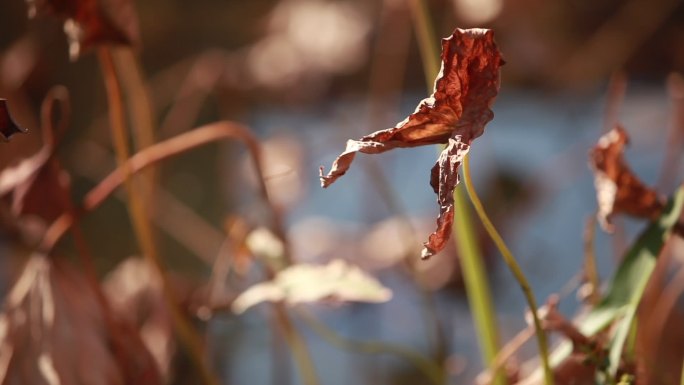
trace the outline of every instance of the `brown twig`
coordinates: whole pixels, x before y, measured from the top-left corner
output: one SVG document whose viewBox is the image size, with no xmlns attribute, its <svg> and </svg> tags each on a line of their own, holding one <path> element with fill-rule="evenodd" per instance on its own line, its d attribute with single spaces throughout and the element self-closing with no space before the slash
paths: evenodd
<svg viewBox="0 0 684 385">
<path fill-rule="evenodd" d="M 101 204 L 118 188 L 123 184 L 127 170 L 131 174 L 135 174 L 146 168 L 164 160 L 186 152 L 197 147 L 221 140 L 230 139 L 235 139 L 244 143 L 249 151 L 253 160 L 256 164 L 255 168 L 260 180 L 260 193 L 265 200 L 268 195 L 263 179 L 261 160 L 261 152 L 259 144 L 247 128 L 235 123 L 224 121 L 206 125 L 164 141 L 155 144 L 139 152 L 127 160 L 125 164 L 121 165 L 114 170 L 97 185 L 86 194 L 81 207 L 75 215 L 63 215 L 54 222 L 47 231 L 42 243 L 42 250 L 50 250 L 58 242 L 75 219 L 95 209 Z M 274 217 L 280 216 L 280 211 L 272 205 L 271 210 Z M 282 219 L 273 220 L 277 223 L 282 223 Z"/>
</svg>

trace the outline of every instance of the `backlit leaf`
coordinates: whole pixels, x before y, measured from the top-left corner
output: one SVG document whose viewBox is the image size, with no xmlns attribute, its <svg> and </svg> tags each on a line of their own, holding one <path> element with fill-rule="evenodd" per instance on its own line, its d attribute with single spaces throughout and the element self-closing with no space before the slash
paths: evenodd
<svg viewBox="0 0 684 385">
<path fill-rule="evenodd" d="M 438 198 L 440 209 L 436 230 L 430 235 L 422 253 L 423 258 L 427 258 L 441 251 L 450 236 L 454 213 L 453 191 L 459 181 L 458 169 L 473 140 L 483 134 L 485 124 L 494 117 L 490 108 L 499 90 L 500 66 L 504 63 L 494 40 L 492 31 L 483 29 L 456 29 L 451 37 L 442 40 L 442 67 L 436 80 L 433 94 L 419 104 L 415 112 L 394 127 L 372 133 L 357 140 L 348 140 L 345 151 L 335 160 L 327 176 L 320 169 L 320 179 L 323 187 L 327 187 L 347 172 L 357 152 L 372 154 L 381 153 L 392 149 L 437 144 L 447 144 L 432 170 L 430 182 Z"/>
<path fill-rule="evenodd" d="M 610 131 L 601 137 L 590 153 L 590 164 L 595 174 L 595 186 L 597 195 L 598 209 L 597 217 L 603 229 L 612 233 L 613 227 L 611 221 L 612 216 L 617 213 L 624 213 L 635 217 L 653 220 L 657 219 L 663 211 L 664 203 L 660 196 L 652 189 L 644 185 L 633 173 L 624 160 L 623 153 L 625 145 L 629 142 L 629 138 L 624 128 L 618 125 Z"/>
<path fill-rule="evenodd" d="M 274 302 L 283 301 L 289 304 L 307 303 L 330 299 L 342 301 L 370 302 L 375 303 L 388 301 L 391 297 L 391 291 L 361 269 L 342 260 L 334 260 L 326 265 L 299 264 L 291 266 L 279 272 L 274 280 L 254 285 L 241 294 L 233 303 L 232 310 L 238 314 L 253 306 L 264 301 Z"/>
</svg>

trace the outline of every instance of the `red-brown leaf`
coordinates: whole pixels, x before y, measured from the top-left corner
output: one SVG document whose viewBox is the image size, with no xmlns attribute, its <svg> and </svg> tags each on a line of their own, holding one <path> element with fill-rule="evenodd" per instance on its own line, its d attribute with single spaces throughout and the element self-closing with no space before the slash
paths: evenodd
<svg viewBox="0 0 684 385">
<path fill-rule="evenodd" d="M 27 0 L 30 17 L 43 14 L 52 14 L 64 19 L 64 30 L 68 39 L 70 56 L 74 59 L 79 57 L 81 52 L 101 44 L 137 45 L 139 41 L 139 28 L 134 5 L 131 0 Z"/>
<path fill-rule="evenodd" d="M 492 31 L 483 29 L 456 29 L 451 37 L 442 40 L 442 68 L 436 80 L 433 94 L 419 104 L 415 112 L 394 127 L 372 133 L 357 140 L 349 140 L 345 150 L 334 162 L 330 171 L 326 176 L 320 169 L 321 186 L 327 187 L 344 174 L 349 168 L 357 152 L 372 154 L 381 153 L 395 148 L 412 147 L 434 144 L 448 144 L 432 170 L 431 183 L 437 195 L 440 208 L 437 230 L 431 234 L 422 253 L 422 258 L 427 258 L 441 251 L 449 237 L 454 214 L 452 193 L 459 180 L 458 169 L 473 140 L 483 134 L 485 124 L 494 117 L 490 108 L 499 90 L 500 66 L 504 63 L 494 40 Z"/>
<path fill-rule="evenodd" d="M 6 99 L 0 99 L 0 140 L 8 141 L 11 136 L 17 133 L 24 133 L 28 131 L 20 127 L 14 122 L 9 112 Z"/>
<path fill-rule="evenodd" d="M 37 216 L 48 223 L 53 221 L 69 208 L 70 183 L 68 174 L 62 168 L 57 159 L 53 156 L 56 150 L 56 146 L 65 130 L 70 112 L 68 92 L 65 87 L 55 87 L 49 91 L 43 103 L 41 114 L 42 120 L 43 146 L 38 152 L 23 160 L 15 166 L 4 169 L 0 173 L 0 198 L 11 193 L 12 213 L 18 217 L 29 214 Z M 55 107 L 58 103 L 61 108 L 61 118 L 56 128 L 51 120 Z"/>
<path fill-rule="evenodd" d="M 157 385 L 162 383 L 156 364 L 135 330 L 129 325 L 119 319 L 97 299 L 97 295 L 82 274 L 67 264 L 40 254 L 30 257 L 23 271 L 7 296 L 0 318 L 0 378 L 1 384 L 146 384 Z"/>
<path fill-rule="evenodd" d="M 595 186 L 597 194 L 598 210 L 597 217 L 603 229 L 610 232 L 613 228 L 611 221 L 612 216 L 617 213 L 624 213 L 635 217 L 655 220 L 661 213 L 664 206 L 664 202 L 657 192 L 643 184 L 627 165 L 623 157 L 623 149 L 630 139 L 623 127 L 618 125 L 600 138 L 597 144 L 590 153 L 590 165 L 595 175 Z"/>
</svg>

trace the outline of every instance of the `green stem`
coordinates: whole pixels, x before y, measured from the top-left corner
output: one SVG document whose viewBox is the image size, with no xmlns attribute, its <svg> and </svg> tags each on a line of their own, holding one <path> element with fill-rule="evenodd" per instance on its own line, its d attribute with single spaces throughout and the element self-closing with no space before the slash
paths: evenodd
<svg viewBox="0 0 684 385">
<path fill-rule="evenodd" d="M 399 345 L 376 341 L 359 341 L 350 339 L 339 334 L 317 319 L 313 316 L 303 311 L 298 313 L 308 326 L 322 338 L 332 345 L 344 350 L 354 351 L 369 354 L 391 354 L 403 358 L 411 363 L 427 377 L 433 385 L 439 385 L 443 383 L 442 369 L 433 362 L 417 352 Z"/>
<path fill-rule="evenodd" d="M 454 191 L 455 209 L 459 216 L 458 220 L 454 227 L 457 242 L 456 244 L 460 258 L 465 286 L 468 297 L 468 302 L 472 312 L 473 322 L 481 349 L 482 360 L 487 366 L 491 366 L 495 359 L 499 350 L 499 336 L 497 322 L 488 281 L 483 262 L 482 253 L 478 245 L 473 226 L 471 210 L 469 206 L 463 188 L 458 188 Z M 505 379 L 502 371 L 498 368 L 494 374 L 494 384 L 499 385 L 505 384 Z"/>
<path fill-rule="evenodd" d="M 283 303 L 275 303 L 274 307 L 277 323 L 280 327 L 294 357 L 294 360 L 297 365 L 302 378 L 302 382 L 306 385 L 320 385 L 320 383 L 311 355 L 303 338 L 296 329 L 288 315 Z"/>
<path fill-rule="evenodd" d="M 454 191 L 455 208 L 458 218 L 454 227 L 454 237 L 463 268 L 463 275 L 469 304 L 472 310 L 472 317 L 481 351 L 481 357 L 486 367 L 491 367 L 499 349 L 499 341 L 497 321 L 489 286 L 482 260 L 482 254 L 478 246 L 473 225 L 472 217 L 462 189 L 458 188 Z M 428 9 L 424 0 L 411 0 L 411 7 L 413 12 L 419 46 L 423 63 L 428 93 L 432 92 L 433 84 L 438 74 L 439 68 L 439 52 L 437 48 L 435 35 Z M 494 375 L 493 385 L 505 385 L 505 378 L 501 370 L 497 370 Z"/>
<path fill-rule="evenodd" d="M 489 235 L 502 255 L 503 259 L 518 282 L 523 292 L 531 312 L 533 318 L 539 350 L 540 357 L 544 371 L 545 385 L 553 385 L 554 381 L 552 372 L 549 365 L 548 350 L 546 334 L 542 328 L 540 319 L 537 313 L 538 309 L 538 305 L 527 279 L 517 261 L 488 217 L 480 200 L 475 190 L 470 176 L 469 165 L 469 156 L 466 155 L 462 166 L 465 185 L 472 204 L 475 210 Z"/>
<path fill-rule="evenodd" d="M 682 363 L 682 368 L 680 380 L 680 385 L 684 385 L 684 359 Z"/>
<path fill-rule="evenodd" d="M 144 255 L 150 265 L 154 268 L 161 280 L 164 299 L 181 342 L 186 346 L 190 357 L 199 372 L 203 382 L 207 385 L 218 385 L 218 381 L 213 374 L 205 360 L 200 338 L 179 307 L 177 298 L 156 248 L 150 223 L 147 216 L 143 200 L 137 192 L 137 187 L 128 166 L 125 170 L 125 188 L 127 195 L 127 204 L 136 237 Z M 101 47 L 98 52 L 99 59 L 102 69 L 108 98 L 110 122 L 117 161 L 118 165 L 127 165 L 130 152 L 128 145 L 129 139 L 126 124 L 125 113 L 122 103 L 122 94 L 111 50 L 107 47 Z"/>
<path fill-rule="evenodd" d="M 440 66 L 439 59 L 439 52 L 436 47 L 435 42 L 437 41 L 427 6 L 424 0 L 411 0 L 410 4 L 413 16 L 421 58 L 423 62 L 424 71 L 428 93 L 432 93 L 434 82 L 437 76 Z"/>
</svg>

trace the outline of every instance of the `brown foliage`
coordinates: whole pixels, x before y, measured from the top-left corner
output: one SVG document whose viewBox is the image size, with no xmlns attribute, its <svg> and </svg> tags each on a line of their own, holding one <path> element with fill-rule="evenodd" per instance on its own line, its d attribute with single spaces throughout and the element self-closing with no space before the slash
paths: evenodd
<svg viewBox="0 0 684 385">
<path fill-rule="evenodd" d="M 490 108 L 499 90 L 500 67 L 504 62 L 496 45 L 492 31 L 483 29 L 456 29 L 451 37 L 442 40 L 442 68 L 436 80 L 433 94 L 419 104 L 415 112 L 394 127 L 372 133 L 357 140 L 349 140 L 344 151 L 334 162 L 328 174 L 324 175 L 321 167 L 320 176 L 322 186 L 327 187 L 344 174 L 349 168 L 357 152 L 376 154 L 393 149 L 435 144 L 447 144 L 431 172 L 430 183 L 438 197 L 440 212 L 435 230 L 424 245 L 422 257 L 428 258 L 442 250 L 450 235 L 454 212 L 453 191 L 459 181 L 458 168 L 469 150 L 472 141 L 483 133 L 485 124 L 494 117 Z"/>
<path fill-rule="evenodd" d="M 630 140 L 623 126 L 616 125 L 612 130 L 602 136 L 590 153 L 590 166 L 594 170 L 598 207 L 597 217 L 603 229 L 610 232 L 613 228 L 611 221 L 612 216 L 617 213 L 623 213 L 639 218 L 654 220 L 661 214 L 664 204 L 662 198 L 652 189 L 648 187 L 636 177 L 623 158 L 624 147 Z"/>
<path fill-rule="evenodd" d="M 41 255 L 34 255 L 28 261 L 22 273 L 7 297 L 4 309 L 0 316 L 0 384 L 7 384 L 122 384 L 161 384 L 156 365 L 135 331 L 119 320 L 114 320 L 109 310 L 99 299 L 82 274 L 65 264 Z"/>
<path fill-rule="evenodd" d="M 20 127 L 15 123 L 10 114 L 8 108 L 6 99 L 0 99 L 0 140 L 8 141 L 11 136 L 17 133 L 24 133 L 28 131 Z"/>
<path fill-rule="evenodd" d="M 54 87 L 47 95 L 42 107 L 42 120 L 43 146 L 38 152 L 20 162 L 16 166 L 4 169 L 0 174 L 0 197 L 11 194 L 12 213 L 17 217 L 28 215 L 34 215 L 48 223 L 53 221 L 63 213 L 69 210 L 70 202 L 69 196 L 70 184 L 68 175 L 54 156 L 56 148 L 68 122 L 69 110 L 69 102 L 68 93 L 64 87 Z M 61 106 L 61 118 L 56 127 L 52 121 L 52 116 L 57 103 Z"/>
</svg>

